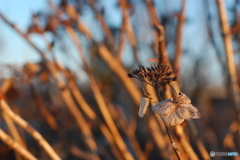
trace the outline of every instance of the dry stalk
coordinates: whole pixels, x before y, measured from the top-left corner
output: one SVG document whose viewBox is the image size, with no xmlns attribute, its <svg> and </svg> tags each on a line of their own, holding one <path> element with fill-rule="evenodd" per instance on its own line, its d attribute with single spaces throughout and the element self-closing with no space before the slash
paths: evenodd
<svg viewBox="0 0 240 160">
<path fill-rule="evenodd" d="M 81 150 L 75 146 L 72 146 L 70 149 L 71 154 L 72 154 L 77 157 L 81 159 L 94 159 L 95 157 L 96 156 L 92 154 Z"/>
<path fill-rule="evenodd" d="M 168 127 L 164 122 L 166 130 L 171 144 L 173 148 L 178 159 L 178 160 L 182 160 L 182 156 L 174 140 L 170 131 L 169 125 Z M 159 91 L 156 87 L 156 90 L 158 94 L 159 95 L 160 95 Z M 160 96 L 159 99 L 161 99 Z"/>
<path fill-rule="evenodd" d="M 116 60 L 114 56 L 112 56 L 111 52 L 107 49 L 105 45 L 98 43 L 91 37 L 93 36 L 88 36 L 90 32 L 86 27 L 85 30 L 81 30 L 78 28 L 79 31 L 83 33 L 86 37 L 90 37 L 90 38 L 95 44 L 99 44 L 98 45 L 99 54 L 101 57 L 109 67 L 120 79 L 121 80 L 128 91 L 136 104 L 139 105 L 140 103 L 140 98 L 139 100 L 140 95 L 141 95 L 139 90 L 137 88 L 133 82 L 126 77 L 126 71 L 118 60 Z M 73 36 L 73 40 L 77 42 L 75 36 Z M 68 30 L 67 30 L 71 35 L 71 28 Z M 78 43 L 77 46 L 79 50 L 83 50 L 78 46 Z M 66 26 L 64 27 L 68 27 L 70 26 Z M 80 55 L 81 57 L 82 59 L 82 55 Z M 80 54 L 82 53 L 81 51 Z"/>
<path fill-rule="evenodd" d="M 113 136 L 114 134 L 114 139 L 118 147 L 121 151 L 123 155 L 126 160 L 130 160 L 134 159 L 130 153 L 129 152 L 126 145 L 125 144 L 116 126 L 108 109 L 103 97 L 95 80 L 92 76 L 93 75 L 89 75 L 90 85 L 93 91 L 94 95 L 95 98 L 98 104 L 100 110 L 103 116 L 106 123 L 112 134 Z"/>
<path fill-rule="evenodd" d="M 155 8 L 153 0 L 145 0 L 149 15 L 149 17 L 152 27 L 153 28 L 159 25 L 160 24 L 159 19 L 158 17 L 156 8 Z M 158 53 L 158 34 L 157 30 L 153 30 L 154 44 L 153 49 L 156 54 Z"/>
<path fill-rule="evenodd" d="M 139 62 L 137 47 L 137 44 L 135 36 L 130 20 L 127 10 L 127 4 L 126 0 L 119 0 L 120 7 L 122 12 L 123 22 L 123 27 L 127 34 L 130 42 L 130 44 L 133 50 L 134 56 L 135 59 L 138 64 Z"/>
<path fill-rule="evenodd" d="M 162 157 L 163 155 L 163 158 L 167 159 L 169 156 L 166 151 L 167 151 L 167 145 L 168 143 L 165 138 L 161 132 L 161 128 L 160 130 L 159 126 L 154 118 L 155 117 L 149 116 L 148 123 L 148 125 L 150 132 L 151 133 L 154 140 L 154 142 L 161 152 L 160 153 Z"/>
<path fill-rule="evenodd" d="M 15 140 L 25 148 L 26 148 L 26 146 L 21 137 L 15 125 L 14 124 L 14 123 L 11 118 L 7 115 L 3 113 L 2 115 L 4 119 L 5 120 L 8 127 L 11 135 L 14 139 Z M 3 94 L 7 92 L 11 86 L 13 82 L 12 83 L 12 79 L 6 79 L 3 83 L 0 89 L 1 93 Z M 17 152 L 15 152 L 16 158 L 17 160 L 21 160 L 22 159 L 19 153 Z"/>
<path fill-rule="evenodd" d="M 1 129 L 0 130 L 0 139 L 9 146 L 9 147 L 13 149 L 18 153 L 24 158 L 30 160 L 37 160 L 37 158 L 35 157 L 29 152 L 20 144 L 9 136 Z"/>
<path fill-rule="evenodd" d="M 32 94 L 37 106 L 38 107 L 40 112 L 45 119 L 48 124 L 50 127 L 52 129 L 56 131 L 59 128 L 57 123 L 54 118 L 49 112 L 46 107 L 42 98 L 39 94 L 34 88 L 33 84 L 31 83 L 30 82 L 30 87 Z"/>
<path fill-rule="evenodd" d="M 120 30 L 119 42 L 117 50 L 116 58 L 120 63 L 121 59 L 121 55 L 122 55 L 125 44 L 125 32 L 122 26 Z"/>
<path fill-rule="evenodd" d="M 163 26 L 158 25 L 160 26 L 156 27 L 159 29 L 159 37 L 158 39 L 159 43 L 158 47 L 159 47 L 160 60 L 161 62 L 170 66 L 171 66 L 168 56 L 167 51 L 165 45 L 165 35 Z M 184 132 L 180 131 L 183 129 L 179 130 L 179 129 L 183 127 L 180 126 L 174 129 L 176 129 L 176 132 L 180 138 L 180 142 L 184 149 L 187 153 L 190 158 L 196 159 L 196 154 L 193 150 L 191 146 L 187 141 L 185 137 L 185 136 Z M 181 158 L 179 155 L 179 152 L 177 148 L 175 148 L 175 144 L 171 135 L 169 135 L 170 131 L 168 127 L 169 126 L 166 126 L 167 132 L 169 136 L 171 142 L 175 152 L 178 156 L 178 158 L 182 159 Z M 173 81 L 172 83 L 171 83 L 174 89 L 175 89 L 177 93 L 180 91 L 180 86 L 179 88 L 178 83 Z M 165 98 L 169 98 L 173 97 L 171 95 L 170 89 L 168 86 L 165 91 Z M 159 92 L 158 95 L 160 94 Z"/>
<path fill-rule="evenodd" d="M 184 14 L 186 6 L 186 1 L 188 0 L 183 0 L 182 5 L 181 11 L 180 12 L 178 16 L 177 34 L 176 37 L 176 45 L 174 61 L 173 67 L 177 69 L 181 68 L 180 67 L 180 60 L 182 52 L 182 40 L 183 26 L 185 21 L 185 17 Z M 177 73 L 177 76 L 179 76 L 179 70 Z M 179 78 L 178 81 L 178 83 L 180 86 L 179 82 Z"/>
<path fill-rule="evenodd" d="M 120 154 L 119 150 L 116 148 L 113 136 L 110 132 L 106 125 L 99 119 L 95 113 L 88 104 L 83 97 L 80 91 L 79 90 L 74 78 L 73 77 L 69 71 L 68 71 L 62 66 L 58 63 L 57 65 L 60 71 L 61 70 L 65 75 L 65 76 L 68 80 L 68 84 L 71 91 L 78 104 L 84 112 L 88 117 L 88 118 L 92 120 L 99 125 L 99 127 L 101 131 L 110 145 L 112 151 L 116 157 L 120 157 L 117 159 L 121 159 L 122 157 Z"/>
<path fill-rule="evenodd" d="M 67 32 L 71 38 L 78 49 L 80 56 L 83 62 L 84 67 L 86 70 L 86 71 L 88 74 L 90 82 L 90 85 L 92 89 L 96 100 L 98 104 L 100 110 L 106 122 L 108 127 L 115 139 L 115 141 L 119 149 L 123 155 L 125 159 L 133 159 L 132 155 L 129 152 L 121 136 L 120 135 L 108 109 L 104 101 L 104 99 L 99 89 L 95 80 L 90 72 L 89 68 L 86 61 L 83 50 L 81 44 L 78 39 L 77 36 L 74 31 L 70 26 L 65 26 Z"/>
<path fill-rule="evenodd" d="M 194 152 L 192 148 L 188 142 L 185 137 L 185 133 L 181 131 L 181 126 L 175 128 L 176 130 L 176 132 L 180 140 L 180 142 L 184 149 L 190 157 L 191 159 L 195 159 L 197 157 L 195 152 Z M 164 29 L 162 26 L 158 26 L 160 36 L 159 39 L 159 53 L 161 56 L 159 57 L 162 57 L 162 62 L 166 62 L 165 63 L 170 65 L 171 66 L 168 58 L 167 53 L 165 46 L 164 37 Z M 201 141 L 197 136 L 198 135 L 194 135 L 194 137 L 196 141 L 197 146 L 202 155 L 205 159 L 210 159 L 210 157 L 206 149 Z M 189 124 L 192 124 L 188 126 L 192 132 L 193 133 L 198 133 L 197 129 L 195 125 L 192 120 L 188 120 Z M 180 91 L 180 87 L 178 83 L 177 82 L 173 82 L 171 83 L 174 89 L 178 92 Z M 165 93 L 166 98 L 170 98 L 172 96 L 168 96 L 171 94 L 170 91 L 164 91 L 168 93 Z M 169 87 L 165 89 L 168 90 L 169 90 Z M 180 60 L 179 58 L 175 60 Z M 178 64 L 180 64 L 179 61 Z"/>
<path fill-rule="evenodd" d="M 29 124 L 19 116 L 14 113 L 7 104 L 2 97 L 0 100 L 0 106 L 3 113 L 8 115 L 12 120 L 24 129 L 32 136 L 47 153 L 51 158 L 55 160 L 59 160 L 61 159 L 56 153 L 53 149 L 44 138 L 43 138 L 41 134 L 37 131 Z"/>
<path fill-rule="evenodd" d="M 223 142 L 223 145 L 228 148 L 232 149 L 233 151 L 236 150 L 236 147 L 234 143 L 234 133 L 238 131 L 238 124 L 235 120 L 234 123 L 233 121 L 229 128 L 229 131 L 226 135 Z"/>
<path fill-rule="evenodd" d="M 225 8 L 225 6 L 223 0 L 215 0 L 217 1 L 219 16 L 222 33 L 223 37 L 225 52 L 226 56 L 226 60 L 227 70 L 230 82 L 230 86 L 232 94 L 232 96 L 234 100 L 234 105 L 236 109 L 237 114 L 238 126 L 239 127 L 238 130 L 239 138 L 240 136 L 240 91 L 239 87 L 237 83 L 237 78 L 236 67 L 235 65 L 232 44 L 232 39 L 228 22 L 227 14 Z"/>
<path fill-rule="evenodd" d="M 113 118 L 118 128 L 120 128 L 129 138 L 131 145 L 135 152 L 136 156 L 138 160 L 145 160 L 147 159 L 144 154 L 144 153 L 141 148 L 139 143 L 136 138 L 135 134 L 136 128 L 136 121 L 135 117 L 130 120 L 130 123 L 128 122 L 126 117 L 121 107 L 115 108 L 112 104 L 108 104 L 109 111 L 110 111 Z M 118 120 L 121 119 L 121 121 Z"/>
<path fill-rule="evenodd" d="M 123 83 L 127 90 L 130 94 L 136 105 L 139 105 L 140 103 L 140 98 L 138 97 L 141 97 L 140 91 L 138 90 L 136 86 L 126 75 L 126 71 L 123 67 L 120 62 L 115 59 L 110 52 L 103 44 L 99 44 L 98 48 L 99 50 L 99 54 L 101 57 L 109 67 L 120 79 Z"/>
<path fill-rule="evenodd" d="M 46 65 L 51 74 L 56 81 L 57 85 L 61 90 L 61 94 L 71 113 L 73 115 L 77 122 L 79 128 L 87 138 L 88 139 L 84 139 L 85 142 L 91 151 L 92 152 L 96 154 L 97 146 L 92 136 L 91 131 L 86 122 L 82 116 L 82 115 L 78 109 L 73 99 L 69 90 L 64 86 L 66 86 L 65 82 L 61 80 L 59 71 L 57 69 L 54 64 L 49 61 L 48 60 L 45 55 L 36 45 L 29 40 L 28 35 L 25 34 L 18 29 L 17 26 L 13 25 L 0 13 L 0 17 L 9 25 L 23 37 L 34 49 L 36 49 L 39 54 L 40 54 Z M 96 159 L 98 159 L 98 156 L 96 156 Z"/>
<path fill-rule="evenodd" d="M 99 21 L 103 31 L 105 35 L 106 39 L 108 43 L 111 47 L 113 50 L 115 47 L 115 41 L 110 29 L 109 28 L 105 21 L 105 20 L 102 14 L 98 12 L 96 7 L 94 6 L 95 0 L 88 0 L 88 2 L 94 13 L 97 20 Z"/>
</svg>

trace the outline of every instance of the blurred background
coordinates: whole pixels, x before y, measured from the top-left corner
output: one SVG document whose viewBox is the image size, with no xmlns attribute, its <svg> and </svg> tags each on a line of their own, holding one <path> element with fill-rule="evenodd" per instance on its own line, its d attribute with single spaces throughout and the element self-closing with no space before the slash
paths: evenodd
<svg viewBox="0 0 240 160">
<path fill-rule="evenodd" d="M 210 151 L 221 152 L 240 152 L 239 125 L 238 117 L 239 113 L 240 59 L 240 2 L 236 0 L 204 0 L 200 1 L 190 0 L 79 0 L 38 0 L 32 1 L 0 0 L 0 77 L 1 105 L 7 107 L 1 107 L 0 136 L 0 159 L 25 159 L 23 155 L 14 150 L 4 139 L 3 134 L 9 136 L 25 150 L 37 158 L 42 160 L 55 159 L 53 155 L 57 155 L 62 159 L 70 160 L 85 159 L 102 159 L 106 160 L 119 159 L 177 159 L 170 144 L 162 120 L 149 109 L 143 118 L 138 117 L 138 110 L 140 103 L 140 98 L 143 94 L 141 82 L 127 77 L 127 73 L 140 65 L 149 66 L 153 63 L 163 59 L 163 52 L 167 54 L 169 62 L 176 71 L 180 90 L 189 96 L 193 105 L 199 109 L 202 115 L 202 119 L 186 121 L 182 124 L 170 129 L 184 159 L 240 159 L 240 156 L 230 157 L 209 157 Z M 53 153 L 37 142 L 42 142 L 27 128 L 30 126 L 37 130 L 53 149 Z M 224 23 L 220 23 L 220 16 L 221 3 L 226 11 L 224 15 L 229 19 Z M 28 126 L 21 125 L 19 120 L 14 118 L 17 114 L 28 123 Z M 165 34 L 157 32 L 159 26 L 164 27 Z M 226 49 L 230 44 L 233 52 L 230 56 Z M 227 31 L 221 28 L 225 25 L 229 26 Z M 232 57 L 232 61 L 228 62 L 227 55 Z M 224 40 L 230 36 L 230 41 Z M 235 72 L 231 71 L 232 66 Z"/>
</svg>

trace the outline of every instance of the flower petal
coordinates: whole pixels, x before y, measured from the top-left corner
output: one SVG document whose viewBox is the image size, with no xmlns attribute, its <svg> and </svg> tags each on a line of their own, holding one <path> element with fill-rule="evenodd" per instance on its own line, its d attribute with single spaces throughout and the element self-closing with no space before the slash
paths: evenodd
<svg viewBox="0 0 240 160">
<path fill-rule="evenodd" d="M 172 97 L 171 99 L 167 99 L 160 102 L 153 106 L 152 109 L 154 112 L 162 116 L 168 115 L 169 114 L 173 112 L 177 106 L 177 104 L 173 101 Z"/>
</svg>

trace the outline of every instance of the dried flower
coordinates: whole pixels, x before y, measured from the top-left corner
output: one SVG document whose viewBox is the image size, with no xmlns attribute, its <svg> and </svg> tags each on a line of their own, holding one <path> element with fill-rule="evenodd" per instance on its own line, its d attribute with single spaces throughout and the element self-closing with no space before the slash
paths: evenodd
<svg viewBox="0 0 240 160">
<path fill-rule="evenodd" d="M 160 115 L 161 115 L 162 120 L 169 126 L 173 126 L 179 124 L 180 124 L 186 119 L 191 119 L 189 118 L 196 119 L 197 119 L 201 117 L 199 110 L 191 104 L 191 101 L 188 96 L 181 92 L 180 91 L 177 98 L 178 99 L 174 101 L 173 98 L 164 100 L 158 103 L 152 107 L 152 110 L 156 113 Z"/>
<path fill-rule="evenodd" d="M 145 82 L 148 84 L 152 85 L 152 86 L 157 88 L 161 86 L 163 86 L 170 83 L 170 82 L 175 81 L 177 80 L 177 76 L 170 76 L 174 73 L 171 71 L 170 72 L 170 67 L 166 65 L 161 64 L 163 63 L 158 62 L 158 63 L 151 65 L 151 67 L 145 67 L 140 65 L 139 68 L 140 69 L 136 69 L 131 72 L 128 73 L 128 77 L 130 78 L 134 78 L 138 79 L 143 82 Z"/>
</svg>

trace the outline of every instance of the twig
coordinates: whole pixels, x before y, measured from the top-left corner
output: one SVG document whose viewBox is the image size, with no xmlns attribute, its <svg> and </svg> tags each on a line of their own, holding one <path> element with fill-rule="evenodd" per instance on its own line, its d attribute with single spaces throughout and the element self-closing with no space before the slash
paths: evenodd
<svg viewBox="0 0 240 160">
<path fill-rule="evenodd" d="M 120 63 L 121 59 L 121 55 L 122 55 L 125 44 L 125 32 L 123 28 L 124 27 L 121 27 L 120 32 L 119 41 L 117 51 L 116 58 Z"/>
<path fill-rule="evenodd" d="M 120 7 L 122 12 L 123 22 L 123 27 L 127 34 L 130 42 L 130 44 L 133 50 L 134 56 L 135 59 L 138 64 L 139 62 L 137 47 L 137 44 L 135 36 L 130 20 L 129 16 L 127 12 L 127 4 L 126 0 L 119 0 Z"/>
<path fill-rule="evenodd" d="M 109 129 L 114 137 L 116 143 L 123 155 L 125 159 L 133 159 L 132 155 L 129 152 L 121 136 L 120 135 L 108 109 L 101 93 L 94 78 L 91 73 L 89 67 L 87 63 L 83 52 L 82 47 L 74 31 L 70 26 L 66 26 L 66 29 L 69 35 L 78 49 L 79 51 L 80 57 L 82 58 L 83 64 L 85 69 L 88 74 L 90 82 L 90 85 L 92 89 L 96 100 L 98 104 L 100 110 L 104 118 Z"/>
<path fill-rule="evenodd" d="M 4 119 L 5 120 L 10 132 L 11 136 L 19 143 L 25 148 L 26 148 L 26 146 L 21 137 L 17 129 L 12 120 L 8 115 L 3 113 L 2 115 Z M 11 78 L 10 79 L 6 79 L 3 83 L 0 89 L 1 93 L 3 93 L 3 94 L 7 92 L 11 86 L 13 82 Z M 19 153 L 17 152 L 15 153 L 16 157 L 17 160 L 21 160 L 22 159 Z"/>
<path fill-rule="evenodd" d="M 40 112 L 45 119 L 48 124 L 51 128 L 52 129 L 56 131 L 56 129 L 57 131 L 59 127 L 58 127 L 57 123 L 54 118 L 49 112 L 46 107 L 43 100 L 39 94 L 34 88 L 33 84 L 30 81 L 30 89 L 37 106 L 39 108 Z"/>
<path fill-rule="evenodd" d="M 114 155 L 120 159 L 123 157 L 121 156 L 119 150 L 117 150 L 116 145 L 115 145 L 113 136 L 110 132 L 106 125 L 102 122 L 102 120 L 98 118 L 98 117 L 85 100 L 82 95 L 71 73 L 62 66 L 56 61 L 58 63 L 57 65 L 60 71 L 61 70 L 65 75 L 65 76 L 68 80 L 68 85 L 72 93 L 78 104 L 87 116 L 89 119 L 93 120 L 96 124 L 97 126 L 98 124 L 101 131 L 110 145 L 111 147 L 111 149 Z"/>
<path fill-rule="evenodd" d="M 178 160 L 182 160 L 182 157 L 180 152 L 176 144 L 177 143 L 175 143 L 170 131 L 169 127 L 164 123 L 165 125 L 166 130 L 171 144 L 175 152 L 178 159 Z M 160 92 L 158 88 L 155 88 L 157 93 L 158 93 L 159 96 L 160 94 Z"/>
<path fill-rule="evenodd" d="M 130 153 L 129 152 L 126 145 L 125 144 L 115 124 L 109 111 L 105 102 L 104 101 L 103 97 L 95 80 L 92 75 L 89 75 L 90 83 L 92 85 L 90 85 L 92 89 L 96 100 L 98 104 L 100 110 L 106 122 L 106 123 L 110 130 L 112 134 L 113 135 L 117 145 L 121 151 L 124 156 L 125 159 L 130 160 L 134 159 Z"/>
<path fill-rule="evenodd" d="M 145 0 L 149 15 L 149 19 L 150 19 L 153 30 L 154 44 L 153 49 L 156 54 L 158 53 L 158 34 L 157 30 L 154 29 L 154 27 L 158 26 L 160 24 L 159 19 L 158 17 L 156 8 L 155 8 L 153 0 Z"/>
<path fill-rule="evenodd" d="M 184 14 L 186 6 L 186 1 L 188 0 L 183 0 L 182 5 L 182 6 L 181 10 L 178 16 L 178 24 L 177 29 L 176 44 L 175 55 L 173 67 L 177 69 L 181 68 L 180 67 L 180 61 L 179 59 L 181 58 L 182 50 L 182 40 L 183 26 L 185 21 L 185 17 Z M 177 76 L 179 76 L 179 72 L 178 70 Z M 179 80 L 178 78 L 178 82 L 179 84 Z"/>
<path fill-rule="evenodd" d="M 238 127 L 238 133 L 240 138 L 240 92 L 239 87 L 237 83 L 237 77 L 235 64 L 234 59 L 232 44 L 232 38 L 230 32 L 227 15 L 226 13 L 225 6 L 223 0 L 216 0 L 218 5 L 219 18 L 220 20 L 221 28 L 223 36 L 224 45 L 226 57 L 226 62 L 228 74 L 230 81 L 230 85 L 232 92 L 232 94 L 234 101 L 235 108 L 237 113 Z"/>
<path fill-rule="evenodd" d="M 48 154 L 53 160 L 59 160 L 61 159 L 56 153 L 53 149 L 48 143 L 37 130 L 36 130 L 29 124 L 19 116 L 14 113 L 3 99 L 2 97 L 0 100 L 0 109 L 1 109 L 3 113 L 7 114 L 13 121 L 19 125 L 24 129 L 35 139 L 36 139 L 39 144 Z"/>
<path fill-rule="evenodd" d="M 103 15 L 97 11 L 96 7 L 94 6 L 95 0 L 87 0 L 95 15 L 95 16 L 100 23 L 106 37 L 106 39 L 108 43 L 111 47 L 113 49 L 115 49 L 115 41 L 110 29 L 109 28 L 104 19 Z"/>
<path fill-rule="evenodd" d="M 27 35 L 20 31 L 17 27 L 18 26 L 12 25 L 0 12 L 0 17 L 9 25 L 23 37 L 31 46 L 37 50 L 37 51 L 41 56 L 45 63 L 47 68 L 55 80 L 56 80 L 57 86 L 60 90 L 61 88 L 61 94 L 65 103 L 66 103 L 70 111 L 76 120 L 77 123 L 79 128 L 85 135 L 85 136 L 89 138 L 84 139 L 85 142 L 91 151 L 96 154 L 97 147 L 97 145 L 93 139 L 90 128 L 88 126 L 81 113 L 78 109 L 74 101 L 68 88 L 66 88 L 66 84 L 65 83 L 60 77 L 60 73 L 57 69 L 54 64 L 49 61 L 48 60 L 45 55 L 45 53 L 40 50 L 35 44 L 31 42 Z M 98 159 L 98 156 L 96 155 L 96 159 Z"/>
<path fill-rule="evenodd" d="M 1 129 L 0 130 L 0 139 L 10 147 L 13 149 L 26 159 L 31 160 L 37 160 L 37 158 L 35 157 L 22 146 L 16 141 L 14 140 L 9 136 Z"/>
</svg>

